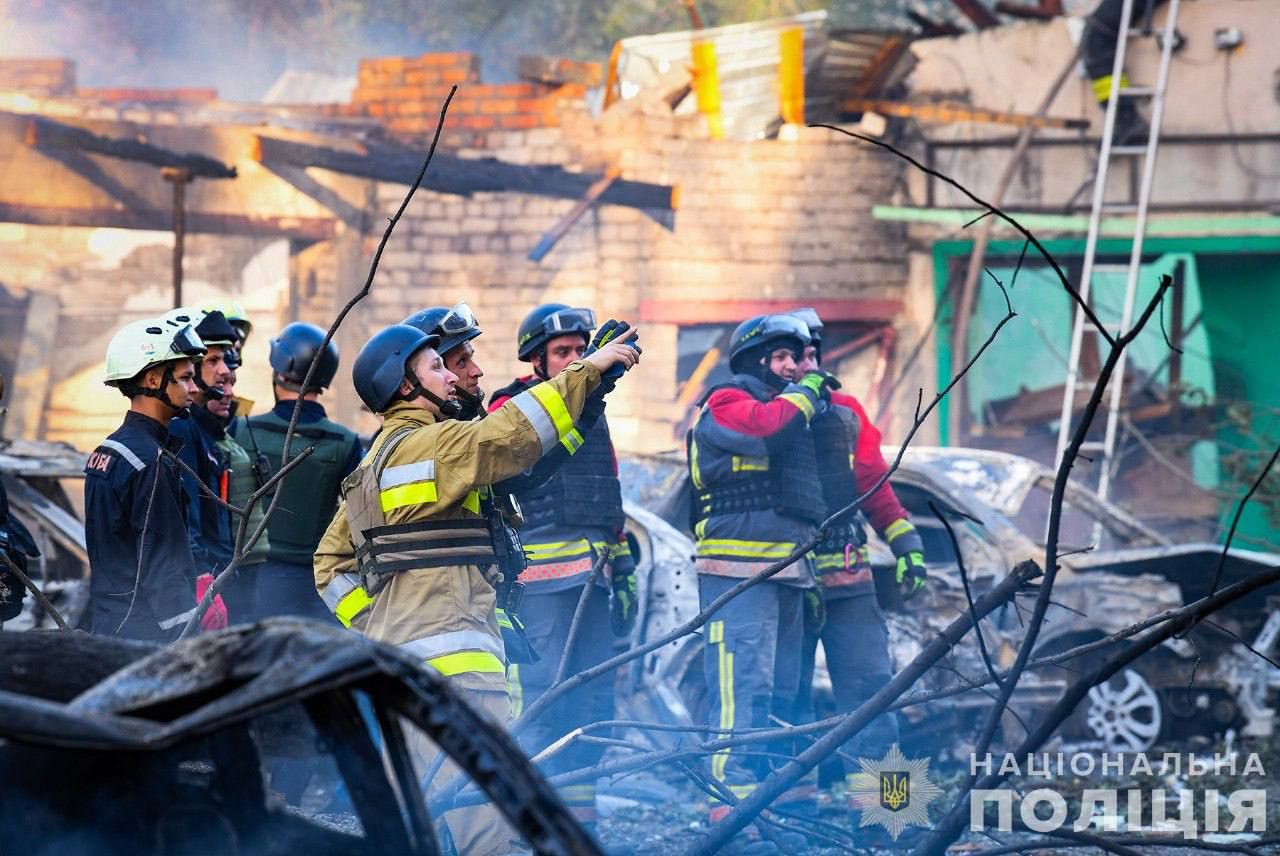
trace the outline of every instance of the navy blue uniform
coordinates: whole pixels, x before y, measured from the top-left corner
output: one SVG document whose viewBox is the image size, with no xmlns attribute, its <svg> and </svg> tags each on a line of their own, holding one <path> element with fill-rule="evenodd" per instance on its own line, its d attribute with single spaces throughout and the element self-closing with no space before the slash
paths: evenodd
<svg viewBox="0 0 1280 856">
<path fill-rule="evenodd" d="M 179 443 L 170 437 L 166 426 L 140 413 L 128 412 L 122 425 L 90 454 L 85 471 L 85 526 L 87 550 L 91 568 L 90 597 L 93 633 L 164 642 L 176 638 L 195 611 L 195 580 L 197 569 L 190 547 L 178 466 L 160 455 L 163 448 L 178 451 Z"/>
<path fill-rule="evenodd" d="M 205 493 L 189 473 L 180 470 L 180 479 L 186 499 L 187 523 L 192 553 L 201 572 L 215 574 L 226 566 L 232 558 L 234 543 L 230 512 Z M 202 406 L 192 406 L 189 419 L 174 419 L 169 422 L 170 436 L 182 444 L 178 457 L 198 475 L 205 486 L 216 495 L 226 500 L 226 476 L 228 469 L 227 457 L 216 445 L 226 431 L 218 418 Z"/>
</svg>

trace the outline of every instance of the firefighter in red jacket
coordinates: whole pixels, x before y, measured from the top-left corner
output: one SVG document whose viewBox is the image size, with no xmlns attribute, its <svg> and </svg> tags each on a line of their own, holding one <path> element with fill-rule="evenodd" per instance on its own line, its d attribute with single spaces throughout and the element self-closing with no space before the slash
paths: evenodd
<svg viewBox="0 0 1280 856">
<path fill-rule="evenodd" d="M 703 608 L 733 586 L 788 555 L 812 536 L 825 515 L 820 492 L 814 493 L 820 477 L 809 422 L 830 398 L 829 378 L 819 373 L 797 376 L 797 365 L 810 338 L 805 324 L 786 314 L 751 318 L 735 329 L 730 348 L 731 380 L 708 391 L 687 441 L 693 495 L 692 512 L 700 601 Z M 804 602 L 816 586 L 811 559 L 803 556 L 773 577 L 744 592 L 717 610 L 706 627 L 705 669 L 710 699 L 709 725 L 719 730 L 769 726 L 771 713 L 789 716 L 799 695 Z M 749 794 L 768 771 L 769 761 L 728 748 L 712 756 L 711 774 L 739 797 Z M 729 808 L 724 805 L 712 805 L 713 821 Z"/>
<path fill-rule="evenodd" d="M 852 711 L 884 686 L 892 676 L 885 619 L 877 602 L 862 519 L 864 515 L 895 555 L 894 592 L 905 601 L 922 591 L 926 577 L 922 540 L 887 481 L 860 504 L 859 512 L 834 528 L 814 550 L 815 564 L 825 603 L 825 621 L 808 621 L 804 647 L 804 693 L 811 692 L 814 654 L 819 637 L 822 641 L 838 712 Z M 825 508 L 832 513 L 848 505 L 876 484 L 888 469 L 880 449 L 881 435 L 856 397 L 833 390 L 830 407 L 811 422 Z M 897 722 L 890 713 L 877 718 L 846 744 L 845 751 L 849 757 L 881 757 L 898 738 Z M 814 309 L 805 308 L 792 313 L 807 326 L 811 338 L 796 369 L 801 373 L 821 372 L 822 323 Z M 859 771 L 846 760 L 846 780 Z"/>
</svg>

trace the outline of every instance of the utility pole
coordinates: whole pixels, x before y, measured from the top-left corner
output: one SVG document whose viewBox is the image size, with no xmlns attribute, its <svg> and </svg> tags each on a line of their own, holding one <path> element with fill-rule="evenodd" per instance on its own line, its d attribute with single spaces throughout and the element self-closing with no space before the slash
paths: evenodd
<svg viewBox="0 0 1280 856">
<path fill-rule="evenodd" d="M 185 220 L 185 188 L 193 179 L 193 174 L 189 169 L 178 167 L 164 167 L 161 171 L 162 177 L 173 185 L 173 223 L 174 241 L 172 266 L 173 299 L 174 309 L 183 305 L 183 263 L 186 225 Z"/>
</svg>

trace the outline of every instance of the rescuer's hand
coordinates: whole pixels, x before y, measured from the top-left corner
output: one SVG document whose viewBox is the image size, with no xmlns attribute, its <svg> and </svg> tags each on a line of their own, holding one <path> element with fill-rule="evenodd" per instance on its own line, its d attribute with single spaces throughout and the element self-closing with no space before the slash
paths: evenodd
<svg viewBox="0 0 1280 856">
<path fill-rule="evenodd" d="M 804 615 L 805 631 L 816 636 L 825 626 L 827 619 L 827 614 L 825 598 L 821 589 L 816 587 L 804 590 Z"/>
<path fill-rule="evenodd" d="M 826 401 L 830 401 L 830 391 L 841 387 L 840 381 L 831 373 L 819 369 L 808 372 L 798 381 L 798 385 L 806 388 L 813 392 L 816 397 Z"/>
<path fill-rule="evenodd" d="M 612 632 L 615 637 L 624 638 L 630 636 L 635 627 L 638 611 L 636 574 L 632 572 L 623 574 L 615 571 L 611 577 L 610 615 Z"/>
<path fill-rule="evenodd" d="M 901 597 L 905 601 L 910 599 L 924 589 L 926 583 L 927 573 L 923 553 L 913 550 L 898 557 L 896 571 L 896 580 Z"/>
<path fill-rule="evenodd" d="M 639 332 L 634 328 L 630 328 L 620 335 L 616 335 L 607 343 L 592 353 L 585 354 L 582 360 L 595 366 L 603 377 L 609 373 L 615 366 L 620 366 L 623 373 L 638 363 L 641 353 L 639 346 L 633 343 Z"/>
<path fill-rule="evenodd" d="M 227 628 L 229 622 L 227 610 L 221 595 L 217 594 L 213 599 L 212 603 L 201 619 L 202 630 L 209 631 Z M 205 574 L 197 577 L 195 594 L 197 605 L 201 602 L 208 589 L 213 584 L 215 577 L 211 574 Z"/>
</svg>

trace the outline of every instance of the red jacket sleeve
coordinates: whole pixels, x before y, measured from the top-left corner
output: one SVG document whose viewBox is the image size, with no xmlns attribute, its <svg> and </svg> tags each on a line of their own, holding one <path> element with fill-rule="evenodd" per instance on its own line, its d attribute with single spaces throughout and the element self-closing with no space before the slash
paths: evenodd
<svg viewBox="0 0 1280 856">
<path fill-rule="evenodd" d="M 781 431 L 796 417 L 802 417 L 802 412 L 798 406 L 785 398 L 778 397 L 768 402 L 761 402 L 743 390 L 732 388 L 715 391 L 707 401 L 708 408 L 716 423 L 722 427 L 751 437 L 769 437 Z"/>
<path fill-rule="evenodd" d="M 858 417 L 860 427 L 855 454 L 854 472 L 857 491 L 861 494 L 872 487 L 889 468 L 881 452 L 881 433 L 871 420 L 860 402 L 852 396 L 834 391 L 831 398 L 834 404 L 851 409 Z M 876 530 L 881 532 L 895 520 L 909 518 L 908 514 L 887 481 L 862 503 L 862 510 Z"/>
</svg>

